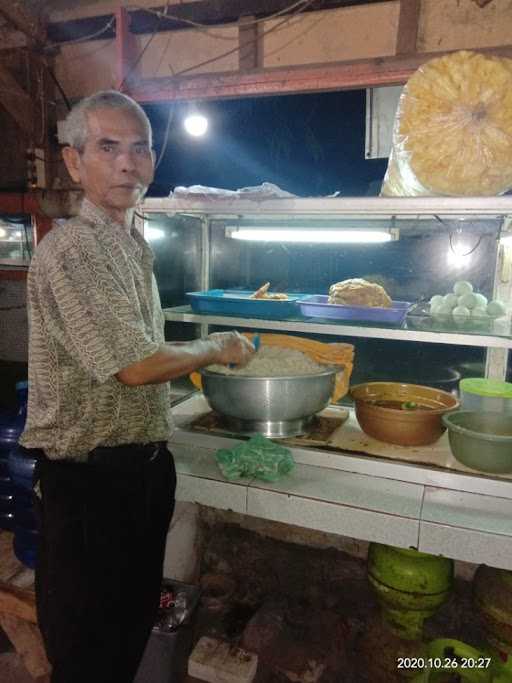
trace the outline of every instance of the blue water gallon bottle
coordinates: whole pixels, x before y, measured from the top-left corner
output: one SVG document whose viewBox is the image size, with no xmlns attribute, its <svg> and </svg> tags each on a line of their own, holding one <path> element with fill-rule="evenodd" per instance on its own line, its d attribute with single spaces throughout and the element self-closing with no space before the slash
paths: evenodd
<svg viewBox="0 0 512 683">
<path fill-rule="evenodd" d="M 14 530 L 15 495 L 15 485 L 10 476 L 8 462 L 10 453 L 16 446 L 25 424 L 26 418 L 28 391 L 28 383 L 25 381 L 16 383 L 17 404 L 18 403 L 16 411 L 9 411 L 0 413 L 0 529 Z"/>
<path fill-rule="evenodd" d="M 8 460 L 8 469 L 10 478 L 14 487 L 14 520 L 13 524 L 14 538 L 13 546 L 16 557 L 24 564 L 34 569 L 36 560 L 37 538 L 38 534 L 33 502 L 33 479 L 36 459 L 28 454 L 18 446 L 16 441 L 9 453 Z M 18 434 L 18 438 L 22 431 L 26 420 L 28 393 L 28 382 L 19 382 L 16 386 L 19 408 L 17 417 L 22 426 Z"/>
</svg>

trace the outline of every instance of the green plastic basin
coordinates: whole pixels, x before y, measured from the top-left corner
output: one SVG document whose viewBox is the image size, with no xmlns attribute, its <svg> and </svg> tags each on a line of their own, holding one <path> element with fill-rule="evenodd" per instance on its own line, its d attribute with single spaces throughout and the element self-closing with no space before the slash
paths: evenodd
<svg viewBox="0 0 512 683">
<path fill-rule="evenodd" d="M 455 458 L 463 464 L 473 469 L 490 473 L 512 473 L 512 415 L 503 413 L 460 411 L 443 415 L 443 421 L 448 429 L 450 447 Z"/>
</svg>

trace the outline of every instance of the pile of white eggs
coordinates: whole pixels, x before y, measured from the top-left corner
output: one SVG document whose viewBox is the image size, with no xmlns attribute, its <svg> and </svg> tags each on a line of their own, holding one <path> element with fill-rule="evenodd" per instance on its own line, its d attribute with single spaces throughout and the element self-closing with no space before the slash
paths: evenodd
<svg viewBox="0 0 512 683">
<path fill-rule="evenodd" d="M 450 317 L 459 323 L 467 321 L 483 322 L 502 317 L 507 313 L 504 304 L 497 300 L 489 301 L 483 294 L 474 292 L 473 285 L 467 281 L 459 281 L 454 284 L 453 291 L 444 295 L 434 295 L 430 301 L 430 313 L 433 318 L 444 320 Z"/>
</svg>

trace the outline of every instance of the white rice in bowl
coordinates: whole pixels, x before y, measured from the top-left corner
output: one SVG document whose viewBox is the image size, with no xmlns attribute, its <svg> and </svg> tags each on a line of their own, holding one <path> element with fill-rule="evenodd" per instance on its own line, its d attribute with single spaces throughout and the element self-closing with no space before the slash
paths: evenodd
<svg viewBox="0 0 512 683">
<path fill-rule="evenodd" d="M 206 370 L 227 375 L 262 377 L 284 377 L 317 374 L 326 370 L 327 366 L 316 363 L 310 357 L 298 350 L 281 347 L 263 345 L 258 352 L 254 354 L 248 364 L 244 367 L 237 367 L 231 368 L 227 366 L 216 364 L 208 366 Z"/>
</svg>

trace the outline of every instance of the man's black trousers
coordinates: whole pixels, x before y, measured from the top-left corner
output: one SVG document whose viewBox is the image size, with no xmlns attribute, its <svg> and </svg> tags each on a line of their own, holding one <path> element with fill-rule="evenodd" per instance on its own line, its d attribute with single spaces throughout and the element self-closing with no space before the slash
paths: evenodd
<svg viewBox="0 0 512 683">
<path fill-rule="evenodd" d="M 53 670 L 51 683 L 132 683 L 156 618 L 159 601 L 166 536 L 174 507 L 176 475 L 172 456 L 164 443 L 141 446 L 133 445 L 110 448 L 99 448 L 92 452 L 87 463 L 49 460 L 39 453 L 35 479 L 39 481 L 41 496 L 37 504 L 40 521 L 40 539 L 36 569 L 36 590 L 38 621 Z"/>
</svg>

